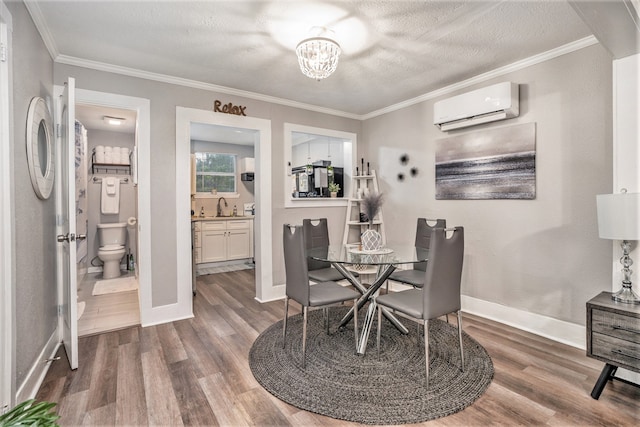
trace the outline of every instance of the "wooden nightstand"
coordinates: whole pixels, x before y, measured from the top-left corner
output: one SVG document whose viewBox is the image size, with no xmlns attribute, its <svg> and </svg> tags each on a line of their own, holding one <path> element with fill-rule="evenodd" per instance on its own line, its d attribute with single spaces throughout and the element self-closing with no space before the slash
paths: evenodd
<svg viewBox="0 0 640 427">
<path fill-rule="evenodd" d="M 622 367 L 635 372 L 640 372 L 640 305 L 622 303 L 612 300 L 610 292 L 603 292 L 587 302 L 587 356 L 602 361 L 606 363 L 591 393 L 593 399 L 598 399 L 608 380 L 613 378 L 618 367 Z"/>
</svg>

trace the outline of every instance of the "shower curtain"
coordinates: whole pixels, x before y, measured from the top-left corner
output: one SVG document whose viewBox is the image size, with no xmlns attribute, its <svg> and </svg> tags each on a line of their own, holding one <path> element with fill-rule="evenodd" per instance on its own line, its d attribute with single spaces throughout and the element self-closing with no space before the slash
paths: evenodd
<svg viewBox="0 0 640 427">
<path fill-rule="evenodd" d="M 87 149 L 87 134 L 86 129 L 80 122 L 76 120 L 75 125 L 75 179 L 76 195 L 75 199 L 76 215 L 76 225 L 77 235 L 87 235 L 88 223 L 88 217 L 87 180 L 88 172 L 86 155 Z M 76 240 L 77 260 L 78 264 L 87 256 L 88 248 L 87 239 Z"/>
</svg>

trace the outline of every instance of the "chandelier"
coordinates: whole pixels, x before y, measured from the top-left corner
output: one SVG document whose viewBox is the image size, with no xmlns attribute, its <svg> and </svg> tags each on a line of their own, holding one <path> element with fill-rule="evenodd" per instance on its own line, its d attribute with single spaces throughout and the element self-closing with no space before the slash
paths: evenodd
<svg viewBox="0 0 640 427">
<path fill-rule="evenodd" d="M 302 73 L 311 78 L 319 80 L 326 78 L 336 70 L 341 49 L 337 42 L 329 37 L 330 30 L 323 27 L 313 27 L 318 29 L 322 32 L 319 36 L 311 37 L 303 40 L 296 46 L 296 52 Z"/>
</svg>

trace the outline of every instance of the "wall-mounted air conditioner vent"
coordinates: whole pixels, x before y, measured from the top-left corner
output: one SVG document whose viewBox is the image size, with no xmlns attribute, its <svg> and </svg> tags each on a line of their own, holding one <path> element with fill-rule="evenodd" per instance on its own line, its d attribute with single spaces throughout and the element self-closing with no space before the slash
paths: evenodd
<svg viewBox="0 0 640 427">
<path fill-rule="evenodd" d="M 466 127 L 494 121 L 517 117 L 519 113 L 519 84 L 508 82 L 504 82 L 479 89 L 436 102 L 434 106 L 434 124 L 444 131 Z"/>
</svg>

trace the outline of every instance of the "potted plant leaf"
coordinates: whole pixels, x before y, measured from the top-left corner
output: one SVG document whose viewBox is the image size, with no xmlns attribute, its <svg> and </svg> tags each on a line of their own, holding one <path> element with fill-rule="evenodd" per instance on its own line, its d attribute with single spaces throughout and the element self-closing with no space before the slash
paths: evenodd
<svg viewBox="0 0 640 427">
<path fill-rule="evenodd" d="M 340 190 L 340 186 L 338 183 L 332 182 L 328 184 L 328 190 L 329 190 L 331 198 L 336 198 L 337 196 L 337 194 Z"/>
<path fill-rule="evenodd" d="M 56 403 L 43 401 L 37 403 L 34 399 L 30 399 L 19 404 L 4 414 L 0 416 L 0 427 L 19 426 L 58 426 L 56 421 L 60 418 L 53 409 Z"/>
</svg>

